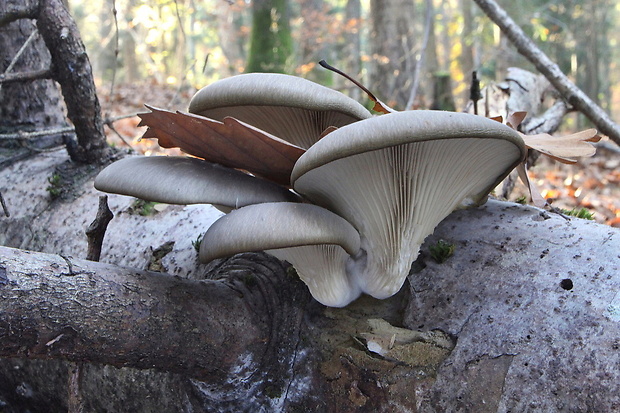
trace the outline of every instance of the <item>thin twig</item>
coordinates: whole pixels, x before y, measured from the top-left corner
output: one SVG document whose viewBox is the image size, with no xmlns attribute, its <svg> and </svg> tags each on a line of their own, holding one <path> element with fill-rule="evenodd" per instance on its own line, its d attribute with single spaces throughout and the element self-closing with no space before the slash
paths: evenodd
<svg viewBox="0 0 620 413">
<path fill-rule="evenodd" d="M 7 68 L 6 67 L 5 73 L 8 73 L 12 71 L 19 58 L 23 54 L 25 50 L 28 46 L 33 41 L 35 37 L 38 33 L 38 31 L 35 27 L 26 41 L 18 51 L 12 60 Z"/>
<path fill-rule="evenodd" d="M 35 27 L 28 38 L 21 47 L 15 55 L 10 63 L 4 72 L 5 75 L 11 72 L 19 59 L 26 49 L 32 42 L 38 33 L 37 27 Z M 2 83 L 0 83 L 0 92 L 2 89 Z"/>
<path fill-rule="evenodd" d="M 26 140 L 44 136 L 54 135 L 58 134 L 75 132 L 75 128 L 71 126 L 68 127 L 56 128 L 42 130 L 38 131 L 28 132 L 19 131 L 15 133 L 7 134 L 0 134 L 0 140 Z M 109 126 L 116 121 L 121 120 L 127 118 L 136 117 L 139 113 L 132 113 L 134 114 L 123 115 L 104 119 L 103 122 L 104 124 Z"/>
<path fill-rule="evenodd" d="M 104 124 L 112 131 L 114 132 L 121 141 L 131 148 L 131 147 L 130 143 L 126 141 L 124 137 L 117 131 L 112 122 L 105 122 Z"/>
<path fill-rule="evenodd" d="M 117 66 L 119 51 L 119 30 L 117 14 L 116 4 L 115 0 L 112 0 L 112 11 L 115 28 L 115 44 L 114 55 L 115 57 L 111 80 L 109 96 L 113 96 L 113 90 L 114 92 L 116 74 Z"/>
<path fill-rule="evenodd" d="M 43 79 L 52 79 L 52 71 L 49 69 L 41 69 L 41 70 L 26 72 L 10 73 L 0 74 L 0 89 L 2 86 L 2 84 L 31 81 Z"/>
<path fill-rule="evenodd" d="M 3 209 L 4 214 L 7 218 L 10 217 L 10 213 L 6 204 L 3 196 L 1 190 L 0 192 L 0 203 Z"/>
</svg>

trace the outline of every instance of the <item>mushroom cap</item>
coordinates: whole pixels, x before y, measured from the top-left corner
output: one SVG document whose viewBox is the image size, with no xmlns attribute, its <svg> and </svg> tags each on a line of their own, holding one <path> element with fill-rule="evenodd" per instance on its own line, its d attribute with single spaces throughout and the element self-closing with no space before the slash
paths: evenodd
<svg viewBox="0 0 620 413">
<path fill-rule="evenodd" d="M 351 279 L 346 270 L 350 255 L 359 252 L 360 238 L 356 230 L 344 219 L 320 207 L 309 204 L 279 203 L 268 203 L 243 207 L 217 220 L 206 232 L 201 242 L 200 251 L 200 260 L 205 262 L 243 252 L 264 250 L 280 259 L 288 261 L 293 265 L 315 299 L 325 305 L 335 307 L 343 307 L 358 297 L 361 291 L 357 283 Z"/>
<path fill-rule="evenodd" d="M 360 243 L 359 234 L 347 221 L 333 213 L 318 206 L 310 204 L 280 202 L 250 205 L 234 211 L 216 221 L 206 232 L 201 243 L 199 256 L 202 262 L 209 262 L 214 259 L 226 257 L 243 252 L 251 252 L 312 245 L 338 245 L 351 256 L 359 251 Z"/>
<path fill-rule="evenodd" d="M 175 204 L 189 204 L 208 203 L 233 208 L 239 208 L 247 205 L 266 202 L 289 202 L 299 200 L 294 193 L 276 184 L 249 175 L 242 172 L 194 158 L 166 156 L 148 157 L 128 157 L 113 163 L 100 172 L 95 181 L 95 188 L 104 192 L 133 196 L 144 200 Z"/>
<path fill-rule="evenodd" d="M 387 298 L 399 290 L 406 277 L 424 239 L 433 232 L 435 226 L 457 207 L 477 203 L 526 156 L 526 148 L 517 132 L 497 122 L 469 114 L 432 111 L 411 111 L 388 114 L 343 127 L 324 137 L 299 158 L 292 172 L 292 183 L 295 190 L 316 204 L 324 207 L 343 217 L 360 232 L 362 249 L 367 253 L 365 262 L 352 267 L 363 292 L 378 298 Z"/>
<path fill-rule="evenodd" d="M 317 141 L 324 130 L 330 126 L 340 127 L 372 116 L 361 104 L 341 93 L 305 79 L 289 75 L 269 73 L 248 73 L 220 80 L 199 90 L 190 101 L 189 112 L 221 121 L 229 115 L 303 148 L 307 148 Z"/>
</svg>

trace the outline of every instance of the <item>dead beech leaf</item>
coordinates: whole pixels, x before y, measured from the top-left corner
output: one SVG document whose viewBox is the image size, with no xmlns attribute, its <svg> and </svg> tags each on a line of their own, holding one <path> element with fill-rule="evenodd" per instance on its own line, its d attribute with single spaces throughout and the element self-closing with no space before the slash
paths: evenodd
<svg viewBox="0 0 620 413">
<path fill-rule="evenodd" d="M 330 133 L 338 129 L 338 127 L 333 126 L 329 126 L 323 131 L 319 137 L 319 141 L 321 139 Z"/>
<path fill-rule="evenodd" d="M 398 112 L 386 104 L 378 99 L 373 93 L 358 81 L 353 78 L 349 75 L 342 71 L 328 64 L 325 60 L 321 60 L 319 63 L 321 66 L 342 76 L 349 80 L 353 83 L 359 88 L 366 93 L 369 99 L 374 102 L 373 111 L 386 114 L 396 112 Z"/>
<path fill-rule="evenodd" d="M 535 184 L 529 179 L 525 162 L 521 162 L 516 168 L 519 176 L 521 180 L 528 189 L 532 201 L 536 207 L 542 208 L 548 205 L 548 203 L 544 197 L 540 193 Z"/>
<path fill-rule="evenodd" d="M 142 138 L 156 138 L 161 146 L 166 148 L 177 147 L 191 155 L 229 167 L 244 170 L 284 185 L 290 185 L 290 175 L 295 163 L 305 150 L 231 117 L 227 117 L 221 122 L 197 115 L 170 111 L 147 106 L 152 112 L 139 114 L 142 121 L 140 126 L 149 126 Z"/>
<path fill-rule="evenodd" d="M 570 164 L 577 162 L 576 157 L 589 157 L 595 155 L 596 149 L 590 142 L 598 142 L 600 139 L 595 129 L 589 129 L 566 136 L 552 136 L 548 134 L 521 135 L 527 147 L 534 149 L 560 162 Z"/>
<path fill-rule="evenodd" d="M 506 122 L 507 126 L 508 126 L 516 130 L 517 130 L 519 126 L 523 121 L 527 115 L 527 112 L 523 111 L 517 111 L 519 112 L 514 112 L 508 115 Z"/>
</svg>

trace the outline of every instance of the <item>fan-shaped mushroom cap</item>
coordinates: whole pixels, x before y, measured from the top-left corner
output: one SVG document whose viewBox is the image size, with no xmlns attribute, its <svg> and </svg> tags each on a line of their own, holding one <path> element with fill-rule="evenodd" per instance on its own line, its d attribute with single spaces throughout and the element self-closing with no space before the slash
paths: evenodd
<svg viewBox="0 0 620 413">
<path fill-rule="evenodd" d="M 461 113 L 430 111 L 410 111 L 389 114 L 345 126 L 324 137 L 299 158 L 293 170 L 292 181 L 294 189 L 316 204 L 323 206 L 346 219 L 360 232 L 362 249 L 367 253 L 366 261 L 352 267 L 363 291 L 378 298 L 389 297 L 399 290 L 423 241 L 448 214 L 461 205 L 475 204 L 486 198 L 487 193 L 508 174 L 525 157 L 526 149 L 517 132 L 497 122 L 482 117 Z"/>
<path fill-rule="evenodd" d="M 318 140 L 322 132 L 329 126 L 340 127 L 372 116 L 360 103 L 343 94 L 305 79 L 289 75 L 268 73 L 250 73 L 223 79 L 205 87 L 195 94 L 189 105 L 189 112 L 220 121 L 229 116 L 238 119 L 303 148 L 308 148 Z"/>
<path fill-rule="evenodd" d="M 294 203 L 266 203 L 241 208 L 219 219 L 206 232 L 200 245 L 200 261 L 207 262 L 239 253 L 264 250 L 280 259 L 289 261 L 296 269 L 300 277 L 308 286 L 312 296 L 325 305 L 339 307 L 346 305 L 359 296 L 360 290 L 356 283 L 352 282 L 346 273 L 346 264 L 350 256 L 359 252 L 360 242 L 359 234 L 347 221 L 329 211 L 315 205 Z"/>
<path fill-rule="evenodd" d="M 95 179 L 95 187 L 99 190 L 106 192 L 132 196 L 149 201 L 177 204 L 188 204 L 209 203 L 232 208 L 237 208 L 255 203 L 293 201 L 297 200 L 297 196 L 279 185 L 257 178 L 235 170 L 194 158 L 184 157 L 141 157 L 124 158 L 106 167 Z"/>
</svg>

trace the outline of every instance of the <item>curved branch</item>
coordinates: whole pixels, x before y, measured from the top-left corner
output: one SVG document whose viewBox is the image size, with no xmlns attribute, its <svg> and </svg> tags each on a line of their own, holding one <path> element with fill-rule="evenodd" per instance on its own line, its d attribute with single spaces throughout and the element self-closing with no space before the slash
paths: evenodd
<svg viewBox="0 0 620 413">
<path fill-rule="evenodd" d="M 0 357 L 55 358 L 140 368 L 152 368 L 179 373 L 218 385 L 218 392 L 234 394 L 234 398 L 247 396 L 248 388 L 284 387 L 288 373 L 287 354 L 295 344 L 288 342 L 298 329 L 300 309 L 309 299 L 307 292 L 287 276 L 283 264 L 264 254 L 244 254 L 225 262 L 215 274 L 235 274 L 224 280 L 192 281 L 164 274 L 134 270 L 96 262 L 0 247 Z"/>
<path fill-rule="evenodd" d="M 61 0 L 41 0 L 41 5 L 37 19 L 37 27 L 51 53 L 52 59 L 52 76 L 61 86 L 67 109 L 68 115 L 75 127 L 77 139 L 77 147 L 67 146 L 72 160 L 85 163 L 91 163 L 98 162 L 106 158 L 109 152 L 103 128 L 102 117 L 94 83 L 90 63 L 84 47 L 80 38 L 78 28 Z"/>
<path fill-rule="evenodd" d="M 566 101 L 582 113 L 596 125 L 599 131 L 607 135 L 615 142 L 620 145 L 620 126 L 613 121 L 600 106 L 594 102 L 580 89 L 573 83 L 568 78 L 553 61 L 549 59 L 497 3 L 493 0 L 474 0 L 484 12 L 506 35 L 520 53 L 530 61 L 549 81 L 561 94 Z"/>
</svg>

